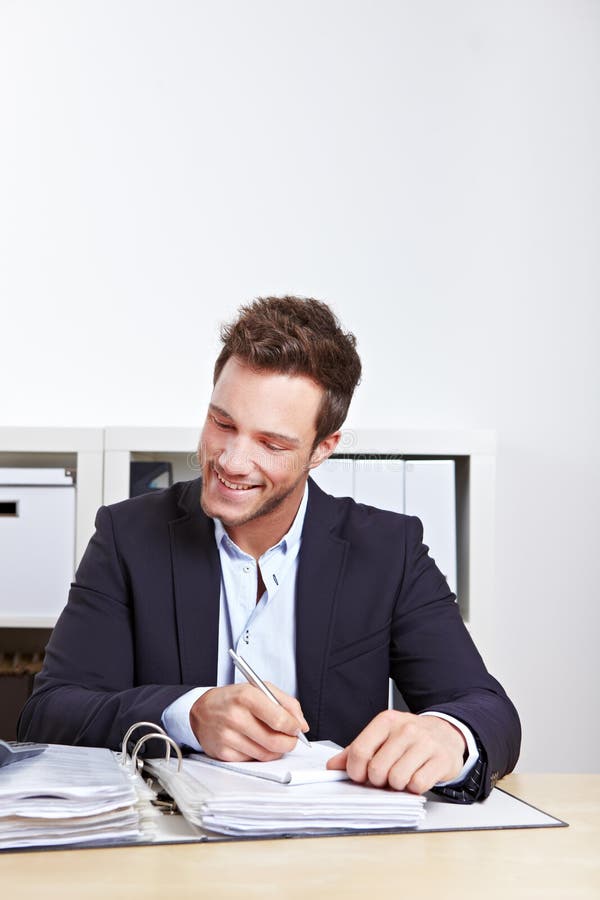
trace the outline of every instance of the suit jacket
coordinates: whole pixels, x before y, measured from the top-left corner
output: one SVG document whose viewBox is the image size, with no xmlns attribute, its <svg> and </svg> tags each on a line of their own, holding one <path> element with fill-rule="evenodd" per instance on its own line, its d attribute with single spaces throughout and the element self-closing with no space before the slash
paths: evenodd
<svg viewBox="0 0 600 900">
<path fill-rule="evenodd" d="M 520 726 L 517 712 L 498 682 L 487 671 L 463 623 L 453 594 L 422 542 L 420 520 L 326 495 L 311 479 L 296 583 L 296 656 L 298 695 L 313 739 L 330 739 L 346 746 L 388 702 L 388 677 L 392 676 L 412 712 L 436 709 L 467 723 L 483 747 L 484 770 L 479 796 L 486 796 L 497 779 L 515 766 L 520 746 Z M 48 643 L 44 665 L 19 721 L 19 739 L 117 747 L 130 724 L 142 720 L 159 722 L 164 708 L 193 686 L 216 684 L 219 604 L 221 574 L 213 523 L 199 507 L 200 479 L 99 509 L 95 532 L 81 562 L 65 608 Z"/>
</svg>

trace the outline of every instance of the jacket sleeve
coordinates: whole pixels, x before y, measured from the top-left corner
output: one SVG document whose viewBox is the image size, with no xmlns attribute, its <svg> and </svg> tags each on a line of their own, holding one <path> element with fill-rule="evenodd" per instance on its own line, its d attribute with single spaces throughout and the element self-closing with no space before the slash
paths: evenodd
<svg viewBox="0 0 600 900">
<path fill-rule="evenodd" d="M 428 710 L 446 713 L 465 723 L 474 734 L 481 749 L 481 772 L 478 786 L 471 794 L 471 799 L 482 799 L 488 795 L 498 779 L 513 769 L 519 756 L 521 729 L 517 711 L 499 682 L 490 675 L 462 620 L 455 598 L 422 541 L 423 531 L 419 520 L 412 516 L 408 521 L 404 575 L 397 599 L 392 633 L 391 656 L 391 674 L 411 711 L 417 713 Z"/>
<path fill-rule="evenodd" d="M 69 744 L 118 748 L 127 727 L 140 720 L 160 724 L 162 712 L 174 700 L 193 686 L 174 683 L 137 684 L 133 604 L 130 585 L 116 547 L 110 509 L 102 507 L 97 514 L 96 529 L 78 569 L 68 600 L 49 641 L 42 670 L 35 680 L 34 689 L 21 714 L 18 725 L 18 739 Z"/>
</svg>

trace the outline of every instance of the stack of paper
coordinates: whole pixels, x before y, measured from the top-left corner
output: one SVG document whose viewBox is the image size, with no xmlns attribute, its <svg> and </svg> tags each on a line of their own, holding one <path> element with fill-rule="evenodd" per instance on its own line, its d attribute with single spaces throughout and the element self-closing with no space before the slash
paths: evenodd
<svg viewBox="0 0 600 900">
<path fill-rule="evenodd" d="M 188 821 L 204 829 L 230 835 L 251 835 L 312 834 L 414 828 L 425 816 L 425 798 L 414 794 L 375 788 L 350 782 L 344 773 L 325 770 L 325 761 L 339 750 L 314 744 L 309 750 L 299 743 L 294 751 L 273 763 L 221 763 L 200 755 L 184 761 L 183 771 L 177 773 L 175 761 L 151 760 L 149 768 L 173 798 Z"/>
<path fill-rule="evenodd" d="M 40 756 L 16 762 L 0 771 L 0 849 L 35 846 L 139 840 L 151 832 L 146 826 L 156 813 L 148 800 L 152 795 L 138 775 L 130 775 L 130 769 L 122 766 L 112 751 L 106 749 L 50 745 Z"/>
</svg>

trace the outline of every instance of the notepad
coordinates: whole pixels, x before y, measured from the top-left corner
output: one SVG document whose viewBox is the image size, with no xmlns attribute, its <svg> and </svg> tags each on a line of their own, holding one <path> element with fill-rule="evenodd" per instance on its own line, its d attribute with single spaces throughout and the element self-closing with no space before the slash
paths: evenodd
<svg viewBox="0 0 600 900">
<path fill-rule="evenodd" d="M 264 779 L 287 785 L 300 785 L 347 780 L 348 776 L 345 770 L 328 770 L 325 765 L 329 759 L 339 753 L 342 748 L 327 742 L 312 742 L 310 748 L 298 741 L 295 749 L 276 760 L 267 762 L 252 761 L 244 762 L 226 762 L 214 759 L 203 754 L 193 754 L 189 757 L 201 764 L 220 767 L 237 773 Z"/>
</svg>

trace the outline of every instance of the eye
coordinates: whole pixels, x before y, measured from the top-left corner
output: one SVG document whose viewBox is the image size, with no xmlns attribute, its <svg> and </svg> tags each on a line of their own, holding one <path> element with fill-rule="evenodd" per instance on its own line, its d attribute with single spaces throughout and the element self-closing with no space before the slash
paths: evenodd
<svg viewBox="0 0 600 900">
<path fill-rule="evenodd" d="M 230 430 L 234 427 L 231 424 L 218 419 L 214 416 L 211 416 L 211 420 L 216 427 L 222 430 Z"/>
<path fill-rule="evenodd" d="M 286 451 L 287 447 L 281 445 L 273 442 L 273 440 L 266 436 L 265 436 L 260 439 L 260 441 L 263 447 L 267 450 L 272 453 L 280 453 Z"/>
</svg>

